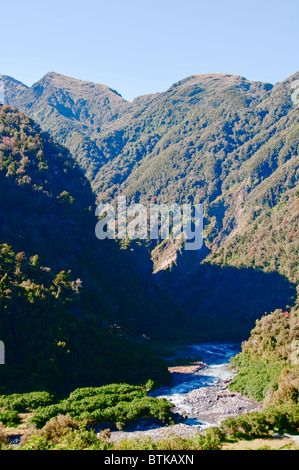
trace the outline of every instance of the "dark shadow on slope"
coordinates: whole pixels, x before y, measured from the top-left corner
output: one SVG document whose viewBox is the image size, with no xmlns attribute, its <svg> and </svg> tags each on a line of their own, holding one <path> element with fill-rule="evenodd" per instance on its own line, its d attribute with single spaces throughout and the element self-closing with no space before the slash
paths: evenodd
<svg viewBox="0 0 299 470">
<path fill-rule="evenodd" d="M 189 331 L 194 339 L 222 341 L 237 341 L 246 340 L 251 330 L 255 325 L 256 320 L 276 309 L 285 309 L 293 305 L 296 297 L 296 286 L 283 276 L 276 272 L 267 273 L 251 268 L 224 267 L 208 264 L 202 264 L 186 277 L 180 269 L 175 269 L 171 272 L 160 273 L 159 283 L 161 283 L 171 291 L 178 304 L 187 312 L 189 317 L 188 325 L 182 325 L 182 331 Z"/>
<path fill-rule="evenodd" d="M 0 244 L 5 243 L 11 246 L 15 254 L 25 251 L 28 265 L 20 255 L 20 270 L 18 279 L 12 278 L 7 292 L 0 289 L 0 337 L 5 345 L 5 366 L 0 371 L 0 391 L 4 385 L 6 393 L 45 390 L 61 394 L 68 393 L 77 387 L 96 386 L 114 382 L 145 383 L 149 377 L 158 382 L 167 383 L 169 375 L 166 365 L 147 348 L 147 340 L 140 336 L 166 337 L 175 333 L 174 307 L 168 315 L 169 302 L 161 296 L 153 280 L 150 269 L 143 265 L 141 270 L 133 258 L 130 251 L 121 250 L 114 240 L 97 240 L 94 233 L 96 218 L 88 208 L 93 204 L 92 195 L 88 188 L 82 189 L 78 180 L 57 178 L 52 185 L 54 196 L 34 189 L 30 184 L 20 185 L 0 172 Z M 51 290 L 55 276 L 60 270 L 71 270 L 71 280 L 82 279 L 82 288 L 77 295 L 64 302 L 55 303 Z M 29 299 L 25 286 L 33 283 L 37 286 L 44 285 L 48 293 Z M 75 196 L 75 202 L 71 204 L 56 197 L 64 190 Z M 28 266 L 30 257 L 36 255 L 40 258 L 33 275 Z M 60 339 L 66 338 L 69 350 L 66 354 L 56 346 Z M 53 270 L 39 268 L 38 264 Z M 14 254 L 8 261 L 14 262 Z M 77 180 L 78 189 L 74 188 Z M 151 284 L 146 281 L 149 276 Z"/>
<path fill-rule="evenodd" d="M 95 207 L 92 193 L 88 186 L 81 189 L 76 172 L 67 179 L 58 179 L 52 182 L 54 197 L 42 191 L 34 190 L 31 185 L 20 185 L 0 172 L 0 243 L 8 243 L 16 253 L 25 252 L 27 258 L 38 254 L 40 266 L 50 267 L 55 273 L 71 270 L 71 279 L 80 279 L 82 283 L 80 307 L 74 312 L 77 318 L 82 319 L 92 315 L 102 328 L 108 330 L 112 326 L 116 330 L 120 327 L 126 334 L 135 337 L 166 338 L 175 336 L 179 323 L 180 313 L 167 294 L 157 287 L 152 276 L 152 265 L 149 254 L 144 246 L 134 246 L 134 250 L 122 250 L 114 240 L 98 240 L 95 235 L 96 218 L 94 214 Z M 75 196 L 75 201 L 72 205 L 65 201 L 61 201 L 54 195 L 59 194 L 64 190 Z M 76 176 L 78 185 L 74 188 Z"/>
</svg>

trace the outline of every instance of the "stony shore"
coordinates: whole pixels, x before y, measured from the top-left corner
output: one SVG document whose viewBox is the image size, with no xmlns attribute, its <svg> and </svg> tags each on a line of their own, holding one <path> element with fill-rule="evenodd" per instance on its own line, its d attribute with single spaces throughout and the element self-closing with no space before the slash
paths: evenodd
<svg viewBox="0 0 299 470">
<path fill-rule="evenodd" d="M 185 395 L 185 399 L 187 407 L 192 409 L 192 416 L 197 422 L 208 423 L 204 426 L 217 426 L 222 421 L 228 417 L 232 417 L 252 411 L 260 410 L 262 405 L 238 393 L 233 393 L 229 391 L 227 387 L 231 380 L 222 380 L 218 384 L 208 387 L 203 387 L 192 390 Z M 111 431 L 111 441 L 118 441 L 124 438 L 133 438 L 142 439 L 148 437 L 154 440 L 168 437 L 174 434 L 178 434 L 183 437 L 188 437 L 196 432 L 200 431 L 200 427 L 196 426 L 189 418 L 182 422 L 169 426 L 162 426 L 157 424 L 149 423 L 145 420 L 141 421 L 133 428 L 131 425 L 129 429 L 122 431 Z M 204 369 L 204 363 L 197 363 L 189 366 L 179 367 L 173 367 L 169 369 L 173 376 L 173 384 L 177 385 L 182 381 L 188 380 L 188 374 L 190 381 L 194 374 L 200 374 Z"/>
<path fill-rule="evenodd" d="M 190 391 L 187 395 L 187 403 L 193 408 L 193 415 L 198 420 L 209 423 L 212 425 L 219 425 L 224 419 L 246 413 L 252 411 L 260 410 L 262 405 L 238 393 L 232 393 L 227 388 L 227 382 L 213 387 L 204 387 Z"/>
</svg>

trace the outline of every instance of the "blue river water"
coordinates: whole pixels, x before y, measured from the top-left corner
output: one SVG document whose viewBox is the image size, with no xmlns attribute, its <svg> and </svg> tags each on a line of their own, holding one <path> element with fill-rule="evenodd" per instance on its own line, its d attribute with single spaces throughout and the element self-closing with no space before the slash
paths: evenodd
<svg viewBox="0 0 299 470">
<path fill-rule="evenodd" d="M 194 425 L 203 428 L 210 425 L 210 423 L 200 421 L 195 417 L 196 411 L 190 402 L 187 398 L 187 394 L 193 390 L 204 388 L 210 388 L 206 391 L 213 394 L 213 389 L 218 390 L 220 385 L 233 378 L 235 372 L 229 367 L 230 359 L 240 352 L 240 344 L 230 343 L 205 343 L 201 345 L 193 344 L 189 346 L 186 355 L 190 357 L 197 356 L 201 357 L 205 365 L 204 369 L 186 376 L 186 380 L 183 378 L 181 382 L 168 387 L 164 387 L 156 391 L 155 396 L 167 398 L 175 407 L 178 413 L 187 413 L 188 417 L 184 424 Z"/>
</svg>

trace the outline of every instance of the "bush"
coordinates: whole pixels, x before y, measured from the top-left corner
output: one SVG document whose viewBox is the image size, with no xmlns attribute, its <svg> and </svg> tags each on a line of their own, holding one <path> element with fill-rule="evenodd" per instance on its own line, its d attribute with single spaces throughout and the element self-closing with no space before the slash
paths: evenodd
<svg viewBox="0 0 299 470">
<path fill-rule="evenodd" d="M 221 423 L 221 429 L 228 437 L 249 437 L 247 438 L 262 437 L 268 435 L 272 432 L 286 433 L 285 432 L 294 434 L 299 433 L 299 405 L 283 405 L 276 407 L 272 406 L 266 408 L 259 412 L 252 412 L 232 418 L 228 418 Z"/>
<path fill-rule="evenodd" d="M 165 399 L 160 399 L 146 396 L 146 388 L 141 386 L 133 386 L 126 384 L 112 384 L 101 387 L 91 387 L 75 390 L 65 399 L 56 404 L 38 408 L 33 416 L 30 420 L 39 429 L 45 425 L 47 421 L 60 414 L 67 414 L 71 417 L 87 425 L 94 425 L 98 423 L 119 423 L 122 427 L 127 422 L 136 420 L 140 418 L 152 418 L 165 422 L 170 416 L 173 405 Z"/>
<path fill-rule="evenodd" d="M 65 435 L 69 430 L 79 429 L 79 425 L 77 421 L 73 419 L 68 415 L 59 415 L 59 416 L 51 418 L 45 425 L 42 429 L 40 433 L 41 436 L 46 437 L 47 441 L 58 442 L 61 436 Z"/>
<path fill-rule="evenodd" d="M 41 407 L 36 410 L 33 416 L 33 417 L 30 418 L 29 423 L 35 424 L 34 425 L 38 428 L 42 428 L 46 423 L 48 421 L 52 418 L 61 414 L 64 412 L 63 406 L 62 406 L 58 404 L 52 404 L 54 405 L 50 405 L 43 408 Z"/>
<path fill-rule="evenodd" d="M 240 359 L 233 364 L 237 367 L 238 373 L 229 387 L 230 390 L 239 392 L 261 403 L 265 398 L 269 392 L 275 390 L 278 386 L 278 382 L 280 374 L 284 366 L 283 364 L 275 363 L 267 363 L 260 360 L 254 360 L 250 359 L 245 355 L 240 355 Z"/>
<path fill-rule="evenodd" d="M 47 392 L 29 392 L 31 393 L 18 394 L 4 395 L 0 397 L 0 406 L 6 409 L 14 410 L 20 413 L 30 409 L 33 410 L 39 407 L 43 407 L 48 405 L 53 402 L 53 396 Z"/>
<path fill-rule="evenodd" d="M 267 435 L 269 429 L 268 424 L 264 417 L 258 413 L 255 412 L 239 416 L 232 418 L 228 418 L 221 423 L 221 428 L 227 436 L 236 438 L 239 437 L 247 437 L 251 438 L 256 437 L 261 437 Z"/>
<path fill-rule="evenodd" d="M 263 410 L 263 414 L 265 418 L 269 424 L 270 429 L 280 433 L 284 433 L 299 434 L 299 405 L 291 405 L 269 406 Z"/>
<path fill-rule="evenodd" d="M 283 369 L 280 376 L 279 376 L 277 389 L 267 396 L 264 402 L 265 405 L 295 404 L 298 403 L 299 397 L 299 367 L 292 367 L 294 368 Z"/>
<path fill-rule="evenodd" d="M 9 427 L 17 425 L 21 422 L 18 412 L 14 410 L 5 410 L 0 413 L 0 421 L 4 426 L 8 426 Z"/>
<path fill-rule="evenodd" d="M 0 450 L 3 444 L 7 444 L 8 442 L 8 438 L 4 430 L 2 425 L 0 425 Z"/>
<path fill-rule="evenodd" d="M 112 450 L 176 450 L 221 450 L 222 433 L 214 428 L 206 430 L 202 435 L 200 432 L 195 432 L 192 436 L 185 438 L 175 434 L 169 435 L 169 437 L 157 440 L 152 440 L 151 438 L 131 439 L 124 439 L 113 444 Z"/>
<path fill-rule="evenodd" d="M 38 434 L 35 434 L 28 439 L 25 444 L 21 446 L 21 450 L 47 450 L 51 447 L 45 436 L 42 436 Z"/>
</svg>

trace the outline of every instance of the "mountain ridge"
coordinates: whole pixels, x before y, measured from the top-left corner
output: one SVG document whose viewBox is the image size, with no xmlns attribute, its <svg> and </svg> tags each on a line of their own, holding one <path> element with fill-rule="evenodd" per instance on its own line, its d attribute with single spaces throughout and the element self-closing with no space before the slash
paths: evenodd
<svg viewBox="0 0 299 470">
<path fill-rule="evenodd" d="M 94 234 L 95 220 L 94 216 L 95 200 L 89 182 L 66 148 L 56 142 L 29 117 L 6 105 L 0 105 L 0 320 L 0 336 L 6 347 L 6 364 L 0 371 L 1 387 L 12 391 L 44 388 L 62 392 L 75 386 L 127 380 L 140 382 L 152 375 L 157 379 L 168 376 L 166 366 L 148 351 L 148 341 L 161 334 L 165 337 L 172 337 L 174 324 L 182 316 L 175 306 L 168 310 L 172 302 L 151 280 L 150 258 L 144 247 L 136 246 L 134 250 L 121 250 L 114 240 L 98 241 Z M 136 263 L 136 256 L 143 264 Z"/>
<path fill-rule="evenodd" d="M 288 225 L 282 221 L 283 204 L 295 196 L 298 184 L 298 136 L 299 128 L 296 89 L 299 71 L 285 80 L 274 84 L 248 80 L 242 76 L 227 74 L 212 74 L 192 75 L 173 84 L 165 91 L 136 98 L 131 104 L 106 88 L 104 93 L 94 101 L 96 85 L 50 73 L 33 87 L 36 91 L 50 81 L 35 98 L 31 89 L 15 101 L 15 105 L 32 116 L 61 143 L 67 146 L 90 182 L 99 202 L 114 202 L 119 194 L 126 194 L 128 202 L 154 203 L 204 203 L 204 249 L 199 256 L 193 259 L 172 243 L 149 245 L 154 265 L 155 278 L 160 282 L 171 273 L 170 284 L 178 285 L 183 271 L 190 282 L 190 291 L 195 295 L 198 270 L 202 269 L 204 283 L 208 282 L 209 274 L 208 263 L 228 267 L 256 268 L 267 273 L 271 269 L 281 274 L 290 273 L 288 281 L 297 283 L 298 274 L 288 254 Z M 266 215 L 275 208 L 281 214 L 277 219 L 282 224 L 278 241 L 282 247 L 280 258 L 275 250 L 266 254 L 259 232 L 255 229 L 257 219 L 271 224 L 274 219 Z M 222 282 L 236 275 L 236 270 L 227 270 Z M 292 253 L 296 257 L 296 243 L 292 242 Z M 65 83 L 73 83 L 71 95 Z M 82 94 L 89 97 L 85 103 L 80 102 Z M 245 240 L 243 252 L 237 240 Z M 213 287 L 207 284 L 207 291 L 213 295 Z M 297 233 L 296 220 L 292 229 Z M 264 229 L 274 234 L 270 226 Z M 246 271 L 250 279 L 252 271 Z"/>
<path fill-rule="evenodd" d="M 42 91 L 42 96 L 34 99 L 31 89 L 26 90 L 27 98 L 13 100 L 20 108 L 31 115 L 60 142 L 68 147 L 90 181 L 100 201 L 110 202 L 122 191 L 130 199 L 143 202 L 154 197 L 160 202 L 204 202 L 210 211 L 218 199 L 225 197 L 225 193 L 245 179 L 254 187 L 257 183 L 253 178 L 252 171 L 262 173 L 255 165 L 261 166 L 262 152 L 273 152 L 268 144 L 285 131 L 284 126 L 295 125 L 295 118 L 290 124 L 291 109 L 293 105 L 291 84 L 296 82 L 299 72 L 274 85 L 262 82 L 250 81 L 241 76 L 229 74 L 202 74 L 192 75 L 173 84 L 164 92 L 137 98 L 131 103 L 114 94 L 115 101 L 105 105 L 100 99 L 95 109 L 90 99 L 80 112 L 67 94 L 68 90 L 66 84 L 76 84 L 74 94 L 79 103 L 83 87 L 93 88 L 99 87 L 107 93 L 108 87 L 70 78 L 50 71 L 34 87 L 42 87 L 48 80 L 57 82 L 57 86 Z M 93 112 L 102 126 L 95 126 L 90 116 Z M 43 95 L 53 100 L 44 104 Z M 213 234 L 214 230 L 209 222 L 210 227 L 207 231 Z M 263 180 L 266 168 L 266 161 L 263 165 Z"/>
</svg>

